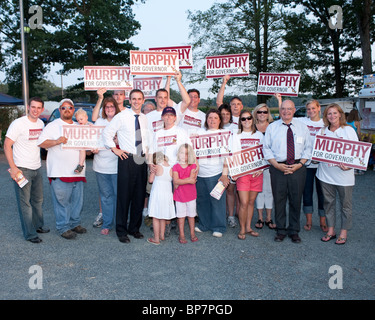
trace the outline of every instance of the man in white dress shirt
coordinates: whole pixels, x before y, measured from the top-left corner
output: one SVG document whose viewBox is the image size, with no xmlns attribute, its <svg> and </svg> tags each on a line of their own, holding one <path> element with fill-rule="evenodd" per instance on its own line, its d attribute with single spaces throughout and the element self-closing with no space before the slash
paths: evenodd
<svg viewBox="0 0 375 320">
<path fill-rule="evenodd" d="M 134 88 L 129 95 L 129 99 L 131 108 L 123 111 L 115 116 L 103 131 L 104 145 L 118 156 L 118 177 L 117 196 L 116 219 L 116 233 L 120 242 L 129 243 L 128 233 L 138 239 L 142 239 L 143 235 L 139 231 L 142 221 L 142 214 L 146 192 L 147 172 L 147 166 L 145 158 L 148 142 L 148 132 L 147 117 L 140 111 L 144 102 L 144 96 L 142 91 Z M 120 149 L 116 148 L 113 138 L 117 134 Z M 127 224 L 129 208 L 130 207 L 130 216 L 129 225 Z"/>
<path fill-rule="evenodd" d="M 305 183 L 306 171 L 305 163 L 311 157 L 312 147 L 309 136 L 310 134 L 306 125 L 292 118 L 296 110 L 294 104 L 291 100 L 285 100 L 280 106 L 279 111 L 281 119 L 274 122 L 269 125 L 266 130 L 263 149 L 265 158 L 271 165 L 270 170 L 272 190 L 275 204 L 275 218 L 277 235 L 274 240 L 278 242 L 282 242 L 287 234 L 295 244 L 302 241 L 298 234 L 300 230 L 300 219 L 301 201 Z M 286 207 L 287 199 L 289 202 L 289 224 L 286 228 Z M 288 146 L 288 130 L 291 134 L 291 150 Z M 291 158 L 287 156 L 291 153 Z"/>
</svg>

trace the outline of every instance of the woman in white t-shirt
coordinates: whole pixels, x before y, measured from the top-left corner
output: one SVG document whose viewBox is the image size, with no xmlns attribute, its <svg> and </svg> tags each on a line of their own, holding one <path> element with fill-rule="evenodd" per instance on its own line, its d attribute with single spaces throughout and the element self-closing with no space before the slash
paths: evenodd
<svg viewBox="0 0 375 320">
<path fill-rule="evenodd" d="M 355 183 L 354 170 L 341 163 L 340 165 L 333 165 L 329 163 L 320 162 L 317 171 L 317 176 L 321 183 L 324 199 L 324 208 L 328 227 L 328 231 L 325 236 L 321 238 L 324 243 L 336 238 L 335 228 L 336 216 L 336 204 L 337 192 L 339 196 L 341 214 L 341 228 L 339 237 L 335 243 L 341 245 L 346 243 L 347 237 L 347 230 L 351 228 L 352 224 L 352 191 Z M 349 140 L 358 141 L 357 135 L 354 129 L 350 126 L 346 124 L 345 115 L 343 111 L 339 105 L 334 103 L 327 106 L 324 112 L 323 119 L 325 126 L 322 130 L 323 135 L 330 137 L 339 138 Z"/>
<path fill-rule="evenodd" d="M 223 183 L 224 187 L 228 187 L 229 180 L 226 172 L 223 172 L 224 158 L 222 157 L 212 157 L 210 158 L 199 159 L 199 169 L 196 186 L 197 190 L 197 211 L 199 219 L 199 222 L 195 228 L 195 231 L 200 232 L 209 230 L 213 232 L 213 236 L 217 237 L 221 237 L 226 230 L 226 199 L 225 190 L 224 192 L 219 200 L 209 195 L 219 181 Z M 212 109 L 207 112 L 204 127 L 205 125 L 206 130 L 202 129 L 196 133 L 200 134 L 217 133 L 223 131 L 223 125 L 220 112 L 216 109 Z"/>
<path fill-rule="evenodd" d="M 328 228 L 326 224 L 326 220 L 323 203 L 324 203 L 324 199 L 319 179 L 316 178 L 316 173 L 318 166 L 318 162 L 310 162 L 306 168 L 306 179 L 305 186 L 303 194 L 303 210 L 306 216 L 306 223 L 304 227 L 305 231 L 310 231 L 312 227 L 313 200 L 314 184 L 315 179 L 315 187 L 317 195 L 318 203 L 318 212 L 320 220 L 320 227 L 323 232 L 327 232 Z M 310 134 L 310 138 L 313 144 L 316 134 L 318 134 L 324 126 L 323 118 L 320 118 L 320 114 L 321 106 L 317 100 L 311 100 L 306 103 L 306 110 L 308 117 L 298 118 L 297 119 L 302 122 L 308 127 Z"/>
<path fill-rule="evenodd" d="M 110 150 L 100 150 L 95 152 L 93 163 L 93 170 L 95 171 L 97 180 L 100 198 L 100 202 L 102 210 L 102 217 L 103 221 L 101 234 L 106 235 L 108 234 L 113 225 L 116 210 L 117 188 L 117 167 L 118 157 Z M 95 121 L 95 126 L 107 126 L 116 114 L 121 112 L 115 99 L 111 97 L 104 99 L 102 106 L 102 116 Z"/>
<path fill-rule="evenodd" d="M 262 192 L 263 180 L 263 169 L 240 177 L 236 181 L 240 204 L 239 213 L 240 231 L 238 235 L 238 239 L 243 240 L 246 238 L 246 233 L 254 237 L 258 237 L 260 234 L 251 229 L 251 225 L 254 209 L 255 200 L 259 192 Z M 239 116 L 238 132 L 233 134 L 233 143 L 232 152 L 242 151 L 241 150 L 263 144 L 263 134 L 256 130 L 253 117 L 249 110 L 243 109 Z"/>
</svg>

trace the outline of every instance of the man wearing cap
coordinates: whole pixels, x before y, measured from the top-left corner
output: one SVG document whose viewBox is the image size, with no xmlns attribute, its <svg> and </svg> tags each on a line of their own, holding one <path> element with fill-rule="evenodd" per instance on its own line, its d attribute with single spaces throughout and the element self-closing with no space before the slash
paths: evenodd
<svg viewBox="0 0 375 320">
<path fill-rule="evenodd" d="M 134 89 L 129 93 L 129 98 L 131 109 L 127 109 L 117 114 L 110 122 L 103 131 L 103 139 L 105 147 L 112 150 L 118 157 L 117 203 L 116 212 L 116 233 L 121 243 L 130 243 L 129 234 L 137 239 L 142 239 L 143 237 L 139 230 L 142 222 L 142 214 L 146 192 L 147 172 L 146 154 L 148 145 L 148 136 L 147 117 L 140 111 L 144 102 L 144 96 L 142 90 Z M 117 134 L 120 149 L 116 148 L 113 138 Z M 130 218 L 128 224 L 128 217 L 130 207 Z"/>
<path fill-rule="evenodd" d="M 43 185 L 41 167 L 40 149 L 37 145 L 37 140 L 43 129 L 44 125 L 39 118 L 44 109 L 44 102 L 38 97 L 34 97 L 29 100 L 28 105 L 28 114 L 12 122 L 7 131 L 4 146 L 4 152 L 9 164 L 9 173 L 14 182 L 19 214 L 23 233 L 25 239 L 33 243 L 39 243 L 43 240 L 38 237 L 37 233 L 44 233 L 49 232 L 49 228 L 44 228 L 44 223 L 42 207 L 43 201 Z M 21 174 L 28 180 L 27 184 L 23 186 L 18 184 Z"/>
<path fill-rule="evenodd" d="M 189 138 L 187 133 L 184 129 L 180 127 L 175 124 L 176 118 L 176 110 L 172 107 L 165 107 L 162 112 L 163 128 L 155 132 L 153 142 L 150 148 L 150 157 L 155 152 L 160 151 L 169 158 L 168 164 L 172 166 L 177 163 L 177 154 L 179 146 L 185 143 L 191 144 L 191 140 Z"/>
<path fill-rule="evenodd" d="M 60 103 L 59 112 L 60 110 L 60 118 L 53 121 L 46 126 L 38 140 L 38 146 L 49 150 L 48 151 L 46 162 L 47 166 L 47 173 L 50 183 L 53 204 L 56 221 L 56 226 L 57 230 L 62 237 L 66 239 L 75 239 L 77 233 L 81 234 L 86 233 L 86 229 L 81 226 L 81 214 L 83 203 L 83 183 L 86 182 L 85 173 L 85 166 L 81 173 L 77 174 L 74 171 L 79 160 L 79 150 L 69 149 L 62 149 L 61 146 L 67 143 L 68 139 L 63 136 L 63 126 L 72 126 L 76 124 L 72 119 L 75 110 L 73 101 L 69 99 L 63 99 Z"/>
</svg>

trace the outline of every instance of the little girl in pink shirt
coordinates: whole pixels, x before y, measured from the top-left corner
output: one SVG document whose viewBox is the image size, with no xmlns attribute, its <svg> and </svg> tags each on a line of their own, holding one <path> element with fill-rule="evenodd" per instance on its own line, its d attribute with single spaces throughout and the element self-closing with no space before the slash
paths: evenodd
<svg viewBox="0 0 375 320">
<path fill-rule="evenodd" d="M 179 232 L 179 243 L 187 243 L 184 233 L 184 226 L 185 218 L 188 218 L 191 240 L 192 242 L 196 242 L 198 239 L 195 234 L 194 227 L 195 229 L 196 203 L 197 194 L 195 182 L 196 183 L 198 168 L 194 151 L 192 147 L 188 144 L 183 144 L 178 148 L 177 159 L 178 163 L 173 166 L 172 173 L 174 188 L 173 200 L 176 202 L 176 214 L 178 222 Z"/>
</svg>

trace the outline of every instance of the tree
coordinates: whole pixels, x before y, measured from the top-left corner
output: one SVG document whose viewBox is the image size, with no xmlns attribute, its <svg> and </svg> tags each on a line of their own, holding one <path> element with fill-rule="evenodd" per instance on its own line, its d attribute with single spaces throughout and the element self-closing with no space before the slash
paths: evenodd
<svg viewBox="0 0 375 320">
<path fill-rule="evenodd" d="M 215 3 L 211 8 L 204 12 L 200 11 L 193 12 L 189 10 L 188 17 L 190 20 L 190 36 L 193 40 L 194 54 L 194 59 L 203 61 L 206 56 L 242 53 L 249 53 L 250 71 L 251 76 L 248 78 L 233 78 L 233 82 L 240 86 L 245 92 L 256 91 L 257 81 L 259 72 L 275 71 L 280 69 L 278 49 L 282 41 L 280 36 L 283 32 L 281 28 L 280 19 L 281 14 L 275 7 L 276 0 L 230 0 L 224 3 Z M 194 75 L 190 82 L 201 81 L 205 78 L 204 66 L 198 75 Z M 219 82 L 216 80 L 214 85 L 211 89 L 212 92 L 217 92 L 219 88 Z M 264 101 L 266 96 L 258 96 L 258 102 Z"/>
<path fill-rule="evenodd" d="M 353 93 L 359 89 L 361 81 L 361 59 L 358 55 L 358 48 L 360 44 L 355 15 L 350 1 L 312 0 L 299 0 L 295 1 L 281 0 L 281 2 L 293 9 L 284 20 L 286 33 L 283 37 L 286 43 L 285 50 L 290 58 L 284 61 L 302 74 L 301 86 L 303 91 L 311 92 L 318 97 L 343 97 Z M 339 5 L 342 9 L 344 18 L 343 23 L 343 29 L 333 27 L 329 24 L 332 17 L 328 10 L 331 5 Z"/>
<path fill-rule="evenodd" d="M 132 7 L 136 0 L 114 0 L 110 1 L 100 0 L 76 0 L 70 1 L 48 0 L 42 1 L 29 0 L 24 2 L 26 21 L 31 17 L 27 9 L 32 5 L 41 5 L 43 13 L 43 28 L 32 30 L 27 40 L 29 64 L 30 95 L 35 94 L 33 85 L 35 81 L 42 79 L 54 62 L 62 64 L 61 73 L 66 74 L 74 70 L 81 69 L 86 65 L 123 65 L 129 63 L 129 51 L 137 48 L 127 39 L 135 35 L 140 25 L 134 18 Z M 13 94 L 20 82 L 20 64 L 19 60 L 20 54 L 19 37 L 17 33 L 19 29 L 18 0 L 12 0 L 12 2 L 2 3 L 0 9 L 6 16 L 9 49 L 5 52 L 9 67 L 6 69 L 9 86 L 9 92 Z M 95 99 L 95 93 L 92 92 L 91 99 Z"/>
</svg>

